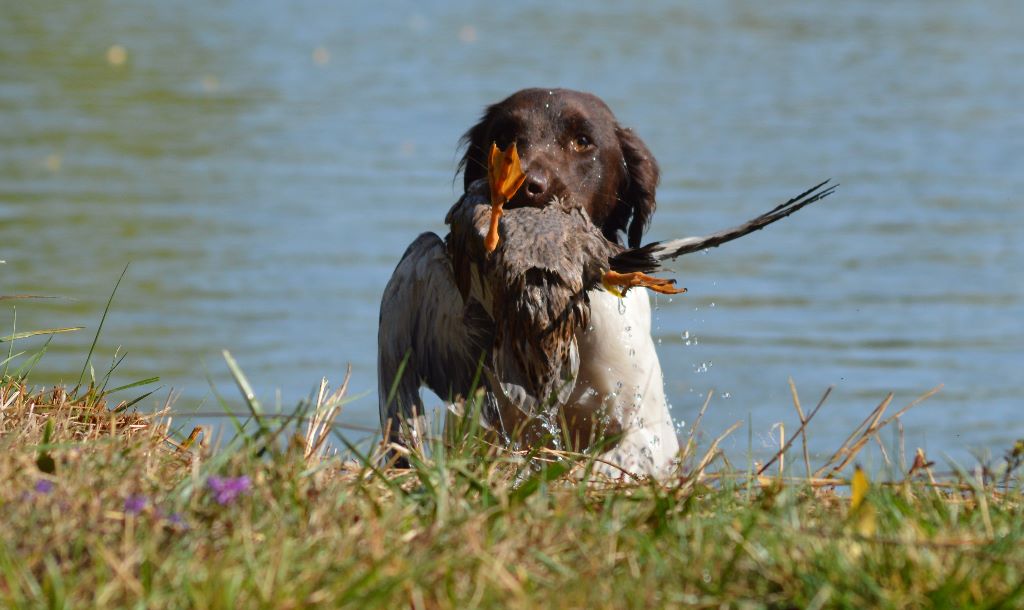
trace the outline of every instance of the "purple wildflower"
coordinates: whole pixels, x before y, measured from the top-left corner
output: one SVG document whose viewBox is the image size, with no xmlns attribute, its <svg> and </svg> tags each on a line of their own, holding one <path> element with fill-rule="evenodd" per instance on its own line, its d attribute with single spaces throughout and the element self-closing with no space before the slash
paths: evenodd
<svg viewBox="0 0 1024 610">
<path fill-rule="evenodd" d="M 126 498 L 124 504 L 124 513 L 135 515 L 140 513 L 147 505 L 148 501 L 146 497 L 142 495 L 137 495 L 133 494 Z"/>
<path fill-rule="evenodd" d="M 154 514 L 158 520 L 166 521 L 171 526 L 182 529 L 188 529 L 188 525 L 181 514 L 177 512 L 173 512 L 169 514 L 166 513 L 159 507 L 155 505 L 153 507 Z"/>
<path fill-rule="evenodd" d="M 46 479 L 41 479 L 36 482 L 34 488 L 35 492 L 39 494 L 48 494 L 52 491 L 54 487 L 54 483 Z"/>
<path fill-rule="evenodd" d="M 220 505 L 227 505 L 233 502 L 237 496 L 249 490 L 251 485 L 251 481 L 249 477 L 244 475 L 239 477 L 223 477 L 213 476 L 209 477 L 207 484 L 214 494 L 214 498 Z"/>
</svg>

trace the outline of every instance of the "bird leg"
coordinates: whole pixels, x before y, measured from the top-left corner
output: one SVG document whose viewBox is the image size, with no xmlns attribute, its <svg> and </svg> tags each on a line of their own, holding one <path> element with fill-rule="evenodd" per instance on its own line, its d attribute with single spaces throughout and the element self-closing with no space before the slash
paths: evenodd
<svg viewBox="0 0 1024 610">
<path fill-rule="evenodd" d="M 500 219 L 503 214 L 503 206 L 504 202 L 497 204 L 492 203 L 489 228 L 484 240 L 485 251 L 489 253 L 493 252 L 497 247 L 499 240 L 498 228 Z"/>
<path fill-rule="evenodd" d="M 498 225 L 503 212 L 502 208 L 515 194 L 524 182 L 526 177 L 522 170 L 515 142 L 503 152 L 499 150 L 496 143 L 492 143 L 488 161 L 488 181 L 490 189 L 492 207 L 489 228 L 484 241 L 486 252 L 491 253 L 496 249 L 499 240 Z"/>
<path fill-rule="evenodd" d="M 687 288 L 675 288 L 676 281 L 672 279 L 657 278 L 640 272 L 620 273 L 613 271 L 607 271 L 602 277 L 602 284 L 605 289 L 619 297 L 623 297 L 630 287 L 645 287 L 655 292 L 668 295 L 685 293 Z"/>
</svg>

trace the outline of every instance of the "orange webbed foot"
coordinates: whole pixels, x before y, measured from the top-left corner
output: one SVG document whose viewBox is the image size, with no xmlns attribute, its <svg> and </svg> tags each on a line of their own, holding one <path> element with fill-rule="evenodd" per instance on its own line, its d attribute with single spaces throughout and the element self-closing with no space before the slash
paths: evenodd
<svg viewBox="0 0 1024 610">
<path fill-rule="evenodd" d="M 606 290 L 620 297 L 624 296 L 628 289 L 634 287 L 644 287 L 657 293 L 671 295 L 685 293 L 687 288 L 676 288 L 674 279 L 657 278 L 640 272 L 620 273 L 613 271 L 608 271 L 602 277 L 602 284 Z"/>
<path fill-rule="evenodd" d="M 498 229 L 499 221 L 503 212 L 502 208 L 515 194 L 524 182 L 526 177 L 522 170 L 515 142 L 511 144 L 504 152 L 497 148 L 497 143 L 492 143 L 488 161 L 488 181 L 490 189 L 492 207 L 489 228 L 484 241 L 486 252 L 491 253 L 496 249 L 499 240 Z"/>
</svg>

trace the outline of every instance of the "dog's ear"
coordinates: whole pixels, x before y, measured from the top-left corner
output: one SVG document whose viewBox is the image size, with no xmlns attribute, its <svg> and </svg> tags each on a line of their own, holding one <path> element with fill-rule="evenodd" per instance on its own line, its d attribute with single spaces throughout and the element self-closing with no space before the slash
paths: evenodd
<svg viewBox="0 0 1024 610">
<path fill-rule="evenodd" d="M 465 149 L 462 157 L 459 162 L 456 174 L 462 170 L 464 179 L 464 189 L 468 188 L 470 184 L 479 179 L 487 177 L 487 157 L 489 150 L 488 138 L 494 115 L 499 104 L 495 104 L 487 108 L 478 123 L 465 132 L 459 141 L 459 146 Z"/>
<path fill-rule="evenodd" d="M 618 193 L 618 206 L 612 216 L 621 224 L 613 229 L 626 231 L 629 247 L 637 248 L 656 208 L 655 195 L 660 176 L 659 166 L 644 142 L 631 130 L 617 126 L 616 130 L 623 156 L 626 174 Z M 625 224 L 628 217 L 628 230 Z"/>
</svg>

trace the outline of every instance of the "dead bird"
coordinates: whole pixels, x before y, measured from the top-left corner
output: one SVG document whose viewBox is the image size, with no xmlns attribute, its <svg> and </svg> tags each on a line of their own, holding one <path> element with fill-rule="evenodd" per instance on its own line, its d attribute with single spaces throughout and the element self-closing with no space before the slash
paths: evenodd
<svg viewBox="0 0 1024 610">
<path fill-rule="evenodd" d="M 579 335 L 598 327 L 606 334 L 607 319 L 592 324 L 592 299 L 606 291 L 622 299 L 631 288 L 644 287 L 666 294 L 681 293 L 672 280 L 648 275 L 665 271 L 663 264 L 684 254 L 715 247 L 759 229 L 833 193 L 825 181 L 742 225 L 701 237 L 692 237 L 627 248 L 608 240 L 582 210 L 557 200 L 545 207 L 521 207 L 506 211 L 495 241 L 491 236 L 495 227 L 493 197 L 485 199 L 482 184 L 474 185 L 445 219 L 451 230 L 447 244 L 457 285 L 464 300 L 481 302 L 494 324 L 491 358 L 485 367 L 499 406 L 495 415 L 506 432 L 535 422 L 542 427 L 529 435 L 535 440 L 541 432 L 568 431 L 574 448 L 586 447 L 590 437 L 620 433 L 628 428 L 628 422 L 644 405 L 642 400 L 623 409 L 623 400 L 601 401 L 603 409 L 581 408 L 579 398 L 589 394 L 607 399 L 609 386 L 650 389 L 649 380 L 634 380 L 618 366 L 605 373 L 615 381 L 593 384 L 594 370 L 577 391 L 582 361 L 609 360 L 593 352 L 607 350 L 636 355 L 636 349 L 621 345 L 613 338 L 589 344 L 581 355 Z M 645 378 L 658 359 L 652 350 L 635 368 Z M 653 412 L 639 418 L 649 421 L 671 420 L 668 413 Z M 487 254 L 489 244 L 497 241 L 496 250 Z"/>
<path fill-rule="evenodd" d="M 446 216 L 450 231 L 444 243 L 435 234 L 422 234 L 404 255 L 386 289 L 381 311 L 379 366 L 381 388 L 393 380 L 402 359 L 408 355 L 403 374 L 396 380 L 392 402 L 381 397 L 382 426 L 397 417 L 414 418 L 423 414 L 418 388 L 422 382 L 444 398 L 466 396 L 481 362 L 489 391 L 484 418 L 509 439 L 530 444 L 558 439 L 573 449 L 585 448 L 596 439 L 614 437 L 619 441 L 600 456 L 610 465 L 637 473 L 660 474 L 667 470 L 679 447 L 665 397 L 660 366 L 650 333 L 650 305 L 646 293 L 628 289 L 643 286 L 663 292 L 679 292 L 670 281 L 648 275 L 660 271 L 665 261 L 735 239 L 784 217 L 832 192 L 821 184 L 743 225 L 706 236 L 655 243 L 630 249 L 610 241 L 572 201 L 556 199 L 544 207 L 521 207 L 507 210 L 500 223 L 492 222 L 495 207 L 486 180 L 474 182 Z M 493 227 L 500 233 L 495 251 L 487 253 Z"/>
</svg>

